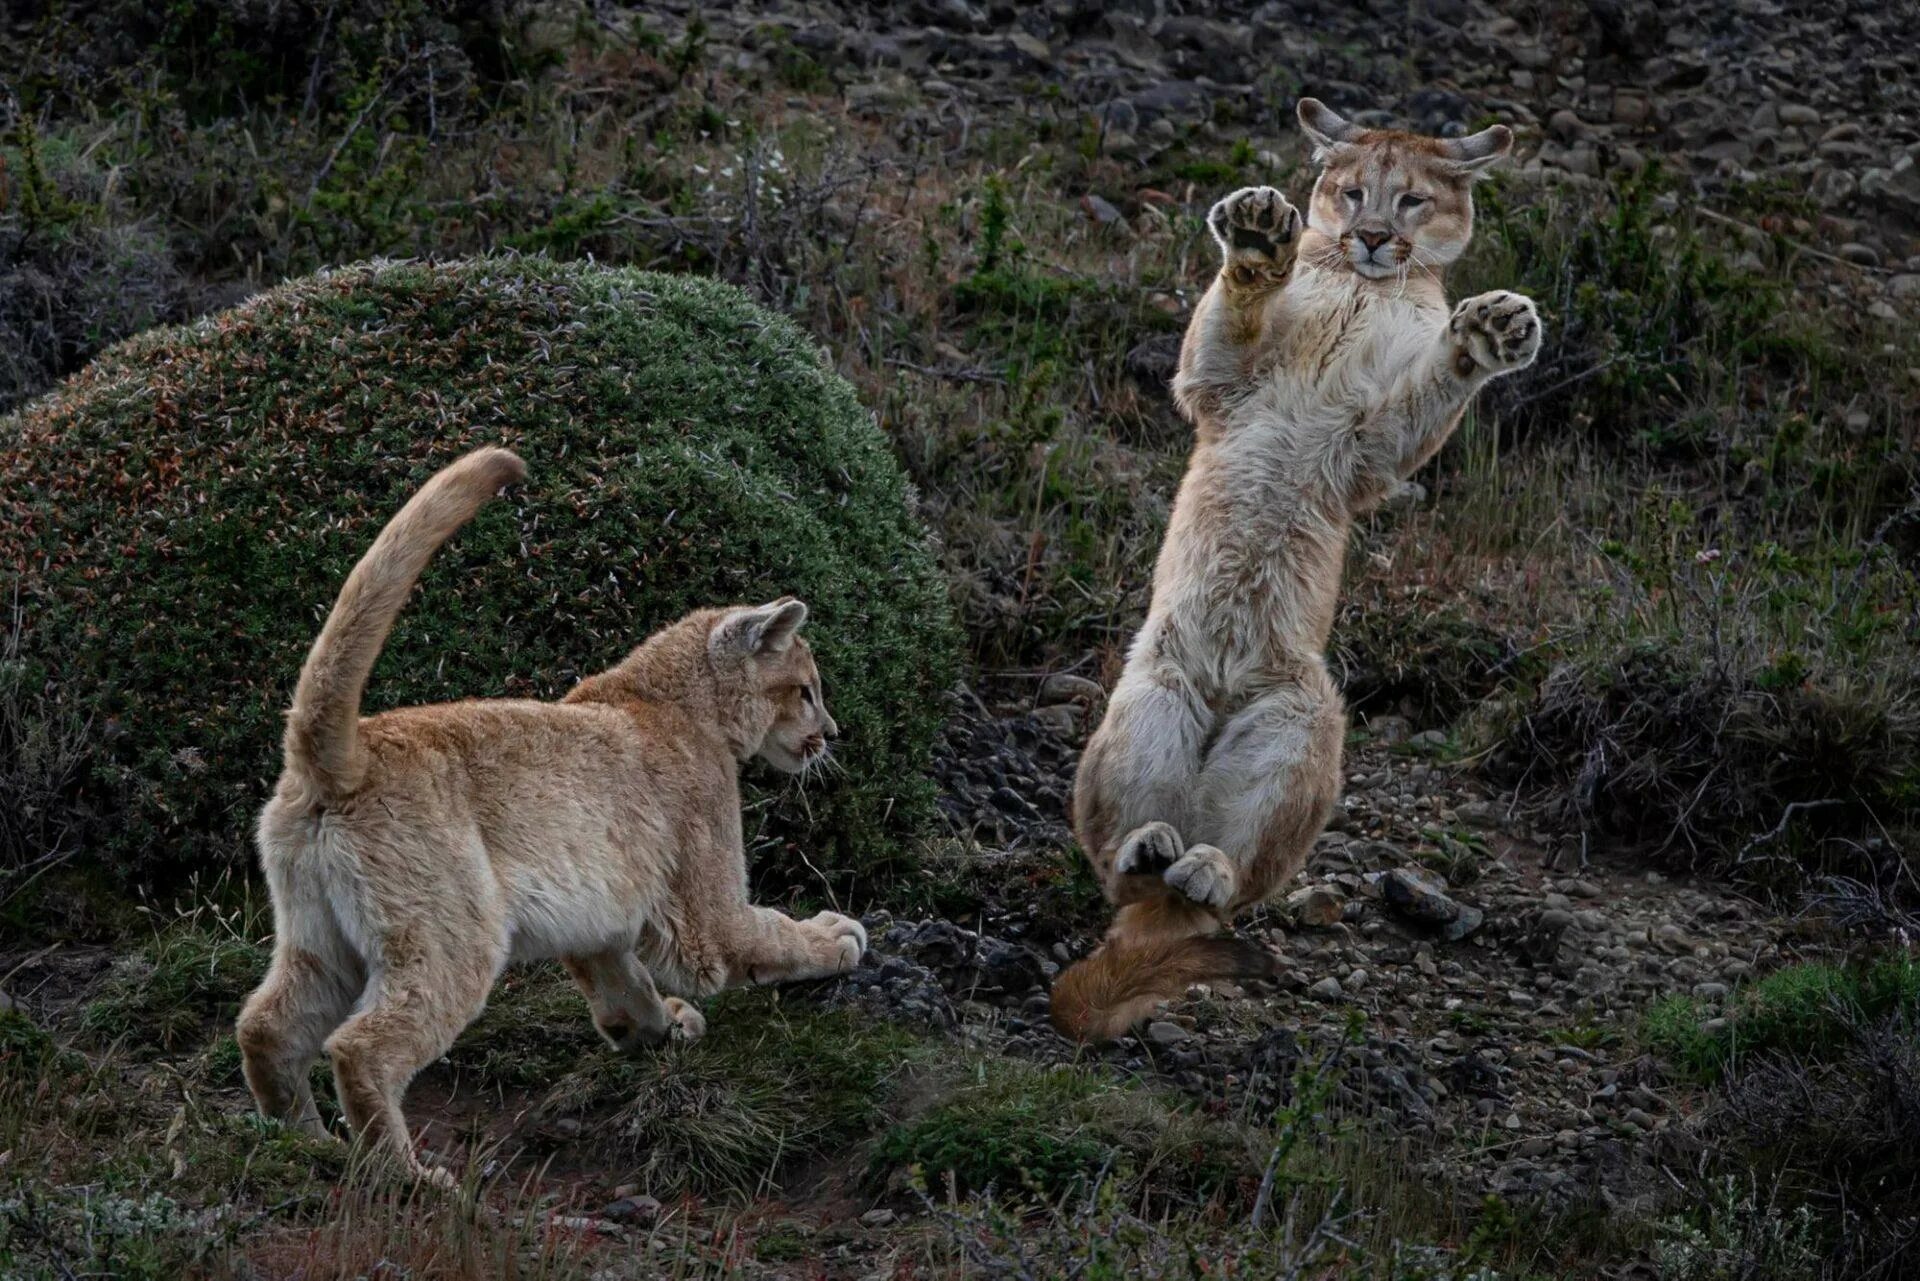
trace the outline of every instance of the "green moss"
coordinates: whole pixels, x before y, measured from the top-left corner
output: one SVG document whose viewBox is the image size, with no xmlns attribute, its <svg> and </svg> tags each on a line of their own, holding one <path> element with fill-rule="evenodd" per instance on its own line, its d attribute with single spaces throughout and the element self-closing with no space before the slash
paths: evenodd
<svg viewBox="0 0 1920 1281">
<path fill-rule="evenodd" d="M 368 711 L 462 696 L 557 696 L 690 608 L 793 594 L 806 598 L 847 770 L 799 803 L 756 793 L 758 848 L 801 842 L 812 865 L 852 873 L 898 866 L 931 805 L 924 770 L 957 646 L 945 598 L 896 464 L 868 415 L 799 329 L 712 280 L 496 257 L 447 265 L 377 264 L 334 271 L 275 290 L 230 313 L 126 342 L 54 393 L 0 423 L 0 565 L 21 566 L 22 657 L 62 704 L 95 728 L 86 776 L 70 803 L 97 858 L 139 880 L 182 865 L 236 865 L 244 856 L 247 826 L 278 769 L 279 721 L 304 654 L 342 578 L 395 508 L 435 469 L 480 443 L 507 443 L 528 459 L 532 479 L 513 501 L 493 505 L 441 555 L 403 615 L 372 681 Z"/>
<path fill-rule="evenodd" d="M 1782 967 L 1744 988 L 1719 1019 L 1703 1001 L 1676 995 L 1657 1002 L 1642 1016 L 1641 1041 L 1685 1076 L 1700 1081 L 1715 1081 L 1740 1055 L 1780 1053 L 1817 1061 L 1837 1059 L 1858 1045 L 1863 1030 L 1890 1020 L 1911 1021 L 1920 1015 L 1920 966 L 1905 954 L 1887 953 L 1847 965 L 1809 962 Z"/>
<path fill-rule="evenodd" d="M 936 1193 L 952 1183 L 967 1193 L 994 1187 L 1004 1196 L 1028 1192 L 1050 1201 L 1107 1176 L 1116 1187 L 1137 1188 L 1150 1180 L 1157 1193 L 1209 1198 L 1236 1189 L 1259 1174 L 1258 1144 L 1234 1127 L 1206 1121 L 1146 1090 L 1123 1086 L 1096 1073 L 1074 1069 L 1046 1069 L 999 1060 L 981 1067 L 975 1080 L 949 1094 L 935 1106 L 886 1132 L 876 1146 L 869 1173 L 878 1176 L 893 1168 L 912 1167 Z"/>
<path fill-rule="evenodd" d="M 785 1007 L 776 992 L 751 991 L 727 995 L 707 1010 L 709 1033 L 698 1042 L 623 1058 L 608 1050 L 589 1058 L 551 1089 L 539 1108 L 542 1115 L 588 1117 L 593 1139 L 632 1163 L 636 1181 L 657 1196 L 682 1192 L 748 1194 L 775 1185 L 795 1165 L 863 1142 L 888 1115 L 900 1076 L 930 1051 L 917 1036 L 846 1012 L 823 1013 Z"/>
</svg>

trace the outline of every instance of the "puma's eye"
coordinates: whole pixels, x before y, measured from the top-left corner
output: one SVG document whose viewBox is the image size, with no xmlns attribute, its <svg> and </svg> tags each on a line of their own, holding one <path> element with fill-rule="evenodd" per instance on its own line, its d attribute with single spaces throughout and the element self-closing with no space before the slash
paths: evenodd
<svg viewBox="0 0 1920 1281">
<path fill-rule="evenodd" d="M 1412 192 L 1401 195 L 1400 200 L 1401 207 L 1407 209 L 1414 209 L 1428 203 L 1429 197 Z"/>
<path fill-rule="evenodd" d="M 812 705 L 814 701 L 814 696 L 810 686 L 802 685 L 800 689 L 801 698 L 804 704 Z"/>
<path fill-rule="evenodd" d="M 1364 193 L 1363 189 L 1357 188 L 1351 188 L 1346 190 L 1343 194 L 1346 199 L 1356 204 L 1360 203 L 1364 197 Z"/>
</svg>

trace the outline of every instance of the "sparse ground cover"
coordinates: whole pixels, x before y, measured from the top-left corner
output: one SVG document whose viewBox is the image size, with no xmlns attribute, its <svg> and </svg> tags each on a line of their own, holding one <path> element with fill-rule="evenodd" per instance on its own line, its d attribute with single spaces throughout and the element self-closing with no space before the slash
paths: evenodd
<svg viewBox="0 0 1920 1281">
<path fill-rule="evenodd" d="M 1125 44 L 1126 18 L 1059 17 L 1034 48 L 962 15 L 615 14 L 593 6 L 325 6 L 121 6 L 102 1 L 10 13 L 1 38 L 0 175 L 0 408 L 20 405 L 130 333 L 207 313 L 280 280 L 375 255 L 452 258 L 502 250 L 735 280 L 824 342 L 915 486 L 966 641 L 966 677 L 935 765 L 952 831 L 911 849 L 922 870 L 832 887 L 901 917 L 854 980 L 825 991 L 723 999 L 708 1043 L 628 1063 L 604 1050 L 557 970 L 514 971 L 489 1013 L 415 1089 L 430 1142 L 469 1173 L 484 1210 L 431 1201 L 249 1119 L 228 1026 L 261 961 L 265 925 L 240 881 L 127 907 L 127 863 L 100 874 L 95 839 L 62 808 L 116 714 L 54 698 L 11 616 L 0 658 L 1 987 L 21 1008 L 0 1020 L 0 1268 L 33 1275 L 865 1275 L 1886 1276 L 1913 1265 L 1920 1193 L 1905 1138 L 1919 1116 L 1910 935 L 1920 791 L 1920 520 L 1911 252 L 1897 185 L 1826 122 L 1734 128 L 1859 169 L 1859 202 L 1748 160 L 1721 166 L 1687 87 L 1651 90 L 1648 124 L 1619 104 L 1667 43 L 1547 5 L 1510 30 L 1475 17 L 1465 44 L 1422 27 L 1436 64 L 1415 69 L 1341 13 L 1207 49 L 1209 20 L 1175 15 L 1148 46 Z M 1523 287 L 1551 325 L 1542 364 L 1483 405 L 1423 482 L 1427 497 L 1371 519 L 1356 535 L 1334 657 L 1357 711 L 1348 796 L 1310 880 L 1347 901 L 1338 925 L 1305 927 L 1279 906 L 1252 922 L 1288 959 L 1279 989 L 1200 1000 L 1109 1052 L 1077 1056 L 1044 1029 L 1044 971 L 1090 940 L 1102 917 L 1064 838 L 1064 786 L 1099 696 L 1061 676 L 1109 680 L 1144 594 L 1186 440 L 1162 390 L 1183 321 L 1212 261 L 1202 214 L 1232 185 L 1306 180 L 1283 109 L 1303 86 L 1432 127 L 1504 114 L 1548 160 L 1483 187 L 1476 248 L 1454 288 Z M 1439 872 L 1489 923 L 1459 943 L 1406 928 L 1369 879 L 1410 862 Z M 1484 84 L 1474 60 L 1544 48 L 1556 75 Z M 1204 87 L 1256 45 L 1284 50 L 1229 92 Z M 790 897 L 829 892 L 810 868 L 769 867 Z M 1553 111 L 1616 121 L 1598 142 Z M 1889 155 L 1914 140 L 1868 119 Z M 886 39 L 928 60 L 905 75 Z"/>
</svg>

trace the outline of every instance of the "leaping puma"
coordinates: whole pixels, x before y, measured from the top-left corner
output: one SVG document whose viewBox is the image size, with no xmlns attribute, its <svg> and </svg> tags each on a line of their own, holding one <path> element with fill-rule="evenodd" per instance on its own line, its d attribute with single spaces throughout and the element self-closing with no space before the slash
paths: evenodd
<svg viewBox="0 0 1920 1281">
<path fill-rule="evenodd" d="M 1349 525 L 1443 446 L 1481 385 L 1533 362 L 1543 330 L 1532 301 L 1500 290 L 1447 307 L 1441 275 L 1469 244 L 1474 179 L 1512 149 L 1504 125 L 1451 141 L 1355 126 L 1315 99 L 1302 99 L 1297 114 L 1321 165 L 1305 219 L 1275 188 L 1244 188 L 1219 201 L 1207 219 L 1224 261 L 1187 330 L 1172 391 L 1198 435 L 1156 567 L 1151 606 L 1077 776 L 1075 832 L 1118 913 L 1104 944 L 1055 982 L 1052 1019 L 1068 1037 L 1107 1040 L 1195 980 L 1269 973 L 1269 956 L 1249 944 L 1212 935 L 1301 869 L 1338 795 L 1346 714 L 1322 656 L 1333 621 Z"/>
</svg>

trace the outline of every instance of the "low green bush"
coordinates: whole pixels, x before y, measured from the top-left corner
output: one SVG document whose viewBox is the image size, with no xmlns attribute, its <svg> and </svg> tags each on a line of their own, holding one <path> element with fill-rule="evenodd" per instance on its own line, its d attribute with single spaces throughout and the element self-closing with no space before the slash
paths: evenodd
<svg viewBox="0 0 1920 1281">
<path fill-rule="evenodd" d="M 1850 964 L 1807 962 L 1783 967 L 1746 986 L 1719 1018 L 1703 1000 L 1677 995 L 1655 1002 L 1642 1017 L 1641 1041 L 1683 1075 L 1698 1080 L 1715 1081 L 1743 1056 L 1770 1053 L 1817 1061 L 1838 1058 L 1854 1048 L 1880 1023 L 1920 1018 L 1920 967 L 1906 954 L 1888 952 Z"/>
<path fill-rule="evenodd" d="M 621 1057 L 606 1049 L 588 1056 L 548 1091 L 538 1108 L 545 1118 L 588 1117 L 594 1142 L 632 1170 L 636 1182 L 657 1196 L 681 1193 L 751 1195 L 776 1185 L 795 1165 L 852 1148 L 885 1122 L 898 1084 L 909 1067 L 929 1053 L 929 1045 L 907 1030 L 845 1012 L 787 1007 L 778 993 L 763 990 L 729 994 L 707 1008 L 708 1033 L 697 1042 Z M 580 1025 L 589 1027 L 582 1002 Z"/>
<path fill-rule="evenodd" d="M 1145 1089 L 1127 1087 L 1089 1070 L 1041 1068 L 1005 1061 L 984 1065 L 975 1080 L 952 1091 L 932 1107 L 882 1134 L 869 1165 L 874 1177 L 899 1168 L 913 1168 L 933 1194 L 942 1196 L 949 1183 L 966 1194 L 994 1188 L 1005 1198 L 1037 1197 L 1049 1202 L 1105 1179 L 1123 1200 L 1151 1187 L 1156 1194 L 1200 1201 L 1249 1197 L 1269 1151 L 1257 1135 L 1226 1123 L 1210 1121 Z"/>
<path fill-rule="evenodd" d="M 690 608 L 795 594 L 807 600 L 845 769 L 804 795 L 783 781 L 749 800 L 747 839 L 797 880 L 813 872 L 868 873 L 901 863 L 931 804 L 925 769 L 958 648 L 945 594 L 898 466 L 872 419 L 802 331 L 717 281 L 520 258 L 486 258 L 441 265 L 375 262 L 306 278 L 191 326 L 154 331 L 115 348 L 59 389 L 0 422 L 0 553 L 22 621 L 16 656 L 48 706 L 93 733 L 79 781 L 43 804 L 80 817 L 89 854 L 138 883 L 186 866 L 231 866 L 244 857 L 246 827 L 279 770 L 279 723 L 303 657 L 348 570 L 404 499 L 435 470 L 478 444 L 505 443 L 527 458 L 532 477 L 509 501 L 494 504 L 438 558 L 400 620 L 371 683 L 367 711 L 459 697 L 557 696 Z"/>
</svg>

